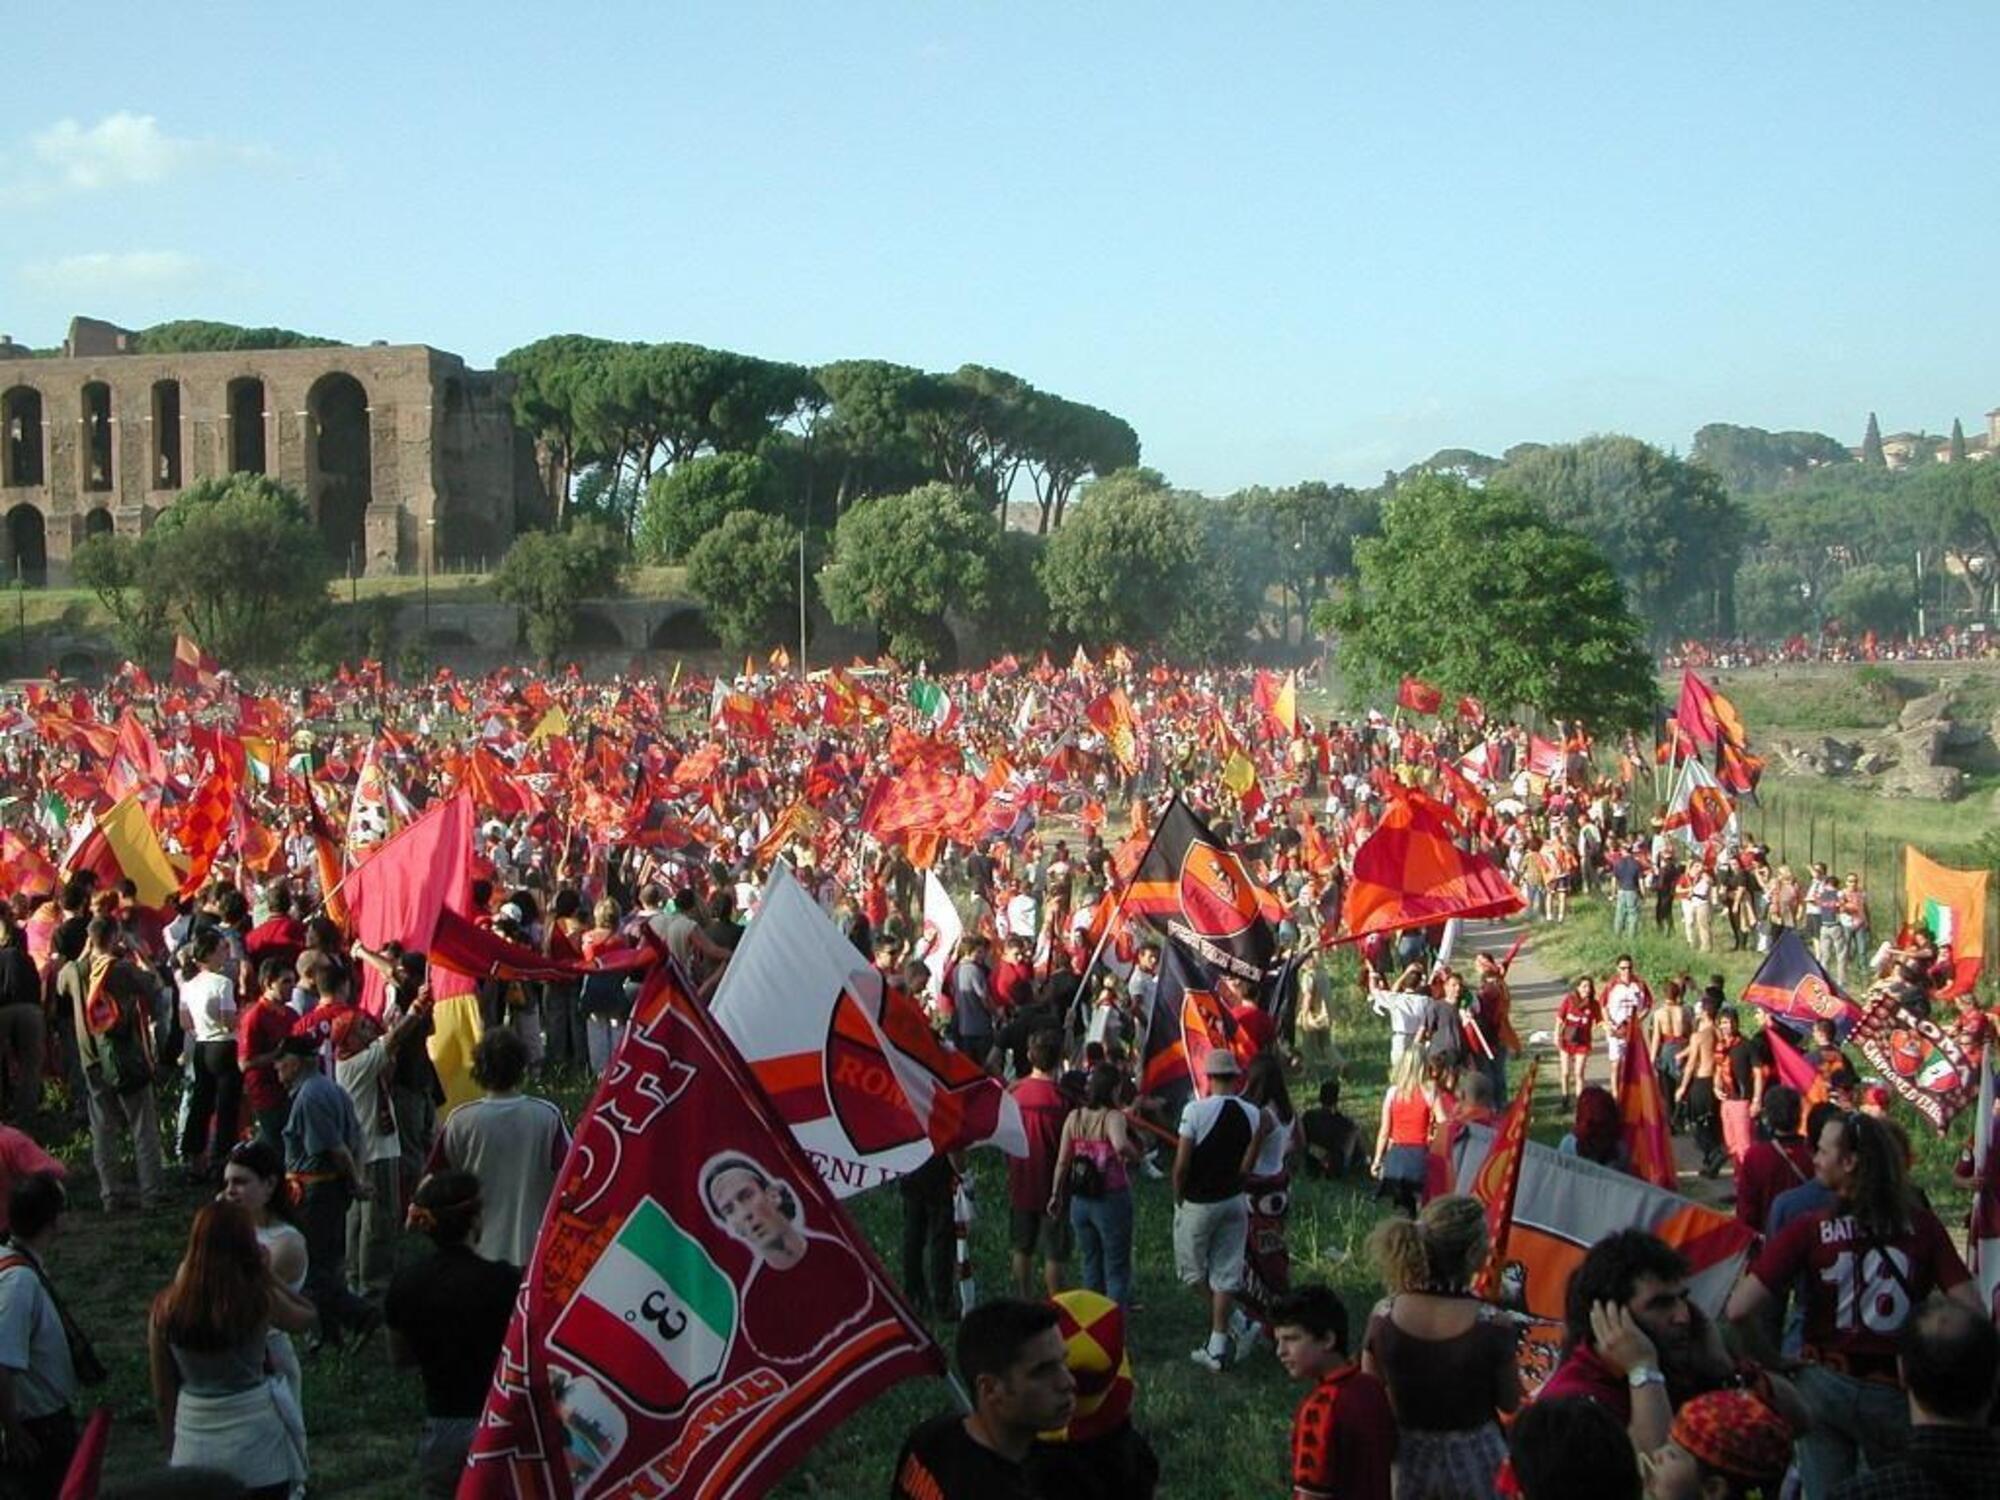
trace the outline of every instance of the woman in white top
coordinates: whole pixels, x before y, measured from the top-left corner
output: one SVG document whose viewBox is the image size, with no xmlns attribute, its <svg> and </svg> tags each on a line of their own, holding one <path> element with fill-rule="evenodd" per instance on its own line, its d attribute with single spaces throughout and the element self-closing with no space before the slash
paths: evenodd
<svg viewBox="0 0 2000 1500">
<path fill-rule="evenodd" d="M 180 1144 L 181 1158 L 193 1180 L 210 1180 L 215 1174 L 211 1164 L 226 1153 L 238 1135 L 242 1084 L 237 1062 L 236 1025 L 237 1003 L 228 947 L 221 930 L 209 928 L 198 933 L 185 950 L 179 992 L 179 1010 L 192 1070 L 192 1082 Z M 215 1149 L 211 1154 L 211 1126 Z"/>
<path fill-rule="evenodd" d="M 229 1153 L 223 1171 L 220 1199 L 239 1205 L 249 1213 L 275 1279 L 291 1293 L 301 1294 L 308 1263 L 306 1241 L 300 1229 L 291 1222 L 286 1196 L 283 1163 L 278 1151 L 262 1140 L 254 1139 L 237 1144 Z M 302 1413 L 302 1372 L 291 1335 L 274 1325 L 267 1330 L 267 1359 L 270 1368 L 289 1388 Z"/>
</svg>

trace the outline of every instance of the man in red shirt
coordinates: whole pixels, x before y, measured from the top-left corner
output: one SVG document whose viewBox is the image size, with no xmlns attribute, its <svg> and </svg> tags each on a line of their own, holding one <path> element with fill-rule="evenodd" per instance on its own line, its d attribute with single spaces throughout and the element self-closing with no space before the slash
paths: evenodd
<svg viewBox="0 0 2000 1500">
<path fill-rule="evenodd" d="M 1802 1100 L 1796 1089 L 1776 1084 L 1765 1091 L 1762 1113 L 1771 1138 L 1754 1142 L 1737 1169 L 1735 1215 L 1738 1221 L 1760 1234 L 1764 1233 L 1772 1201 L 1781 1193 L 1812 1180 L 1814 1169 L 1811 1148 L 1800 1131 Z"/>
<path fill-rule="evenodd" d="M 1390 1500 L 1392 1467 L 1398 1443 L 1396 1422 L 1383 1384 L 1352 1361 L 1348 1349 L 1348 1317 L 1339 1296 L 1326 1286 L 1308 1285 L 1275 1299 L 1270 1308 L 1278 1360 L 1291 1378 L 1314 1383 L 1295 1414 L 1291 1439 L 1292 1500 Z"/>
<path fill-rule="evenodd" d="M 242 1077 L 245 1103 L 253 1117 L 259 1137 L 282 1152 L 282 1133 L 291 1106 L 288 1094 L 274 1068 L 280 1043 L 290 1034 L 297 1018 L 286 1002 L 294 970 L 278 958 L 268 958 L 259 966 L 259 994 L 253 1003 L 239 1012 L 237 1020 L 238 1064 Z"/>
<path fill-rule="evenodd" d="M 261 980 L 261 965 L 266 958 L 275 958 L 294 965 L 308 940 L 307 926 L 293 914 L 294 901 L 289 884 L 280 880 L 269 891 L 269 915 L 267 920 L 247 933 L 243 939 L 244 952 L 251 964 L 258 967 Z"/>
<path fill-rule="evenodd" d="M 1031 1036 L 1026 1047 L 1031 1073 L 1009 1088 L 1020 1113 L 1028 1144 L 1027 1156 L 1008 1159 L 1012 1285 L 1023 1300 L 1032 1298 L 1033 1258 L 1038 1247 L 1042 1253 L 1047 1296 L 1061 1292 L 1072 1239 L 1067 1210 L 1052 1215 L 1049 1211 L 1054 1185 L 1054 1171 L 1064 1123 L 1073 1106 L 1056 1085 L 1056 1070 L 1061 1066 L 1061 1037 L 1057 1031 L 1045 1030 Z"/>
<path fill-rule="evenodd" d="M 1032 1001 L 1034 980 L 1027 941 L 1018 937 L 1010 937 L 1003 946 L 1003 957 L 994 970 L 989 987 L 997 1020 L 1004 1020 Z"/>
<path fill-rule="evenodd" d="M 1910 1420 L 1896 1361 L 1899 1337 L 1916 1310 L 1937 1290 L 1982 1312 L 1978 1288 L 1936 1216 L 1911 1200 L 1904 1154 L 1886 1126 L 1865 1114 L 1848 1114 L 1827 1120 L 1814 1147 L 1815 1176 L 1838 1196 L 1834 1206 L 1796 1219 L 1766 1245 L 1731 1296 L 1727 1314 L 1753 1352 L 1765 1352 L 1764 1314 L 1776 1289 L 1796 1283 L 1804 1308 L 1804 1357 L 1797 1384 L 1814 1420 L 1799 1446 L 1807 1500 L 1825 1496 L 1863 1460 L 1871 1470 L 1898 1456 L 1909 1440 Z"/>
<path fill-rule="evenodd" d="M 1687 1263 L 1680 1253 L 1649 1232 L 1628 1228 L 1597 1242 L 1572 1274 L 1566 1294 L 1565 1356 L 1538 1394 L 1538 1400 L 1577 1396 L 1597 1402 L 1625 1426 L 1637 1451 L 1650 1453 L 1665 1443 L 1672 1419 L 1665 1366 L 1685 1364 L 1692 1350 L 1694 1317 L 1687 1290 Z"/>
</svg>

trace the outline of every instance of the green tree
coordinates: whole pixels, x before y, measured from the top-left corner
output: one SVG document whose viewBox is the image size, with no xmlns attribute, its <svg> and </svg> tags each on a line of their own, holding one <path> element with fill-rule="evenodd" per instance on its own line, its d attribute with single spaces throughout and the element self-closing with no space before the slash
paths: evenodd
<svg viewBox="0 0 2000 1500">
<path fill-rule="evenodd" d="M 586 429 L 584 394 L 599 364 L 614 346 L 609 341 L 589 336 L 568 334 L 548 337 L 501 355 L 496 368 L 514 378 L 512 402 L 516 422 L 533 438 L 545 488 L 554 499 L 556 528 L 565 524 L 572 485 L 578 466 L 591 458 L 591 435 Z"/>
<path fill-rule="evenodd" d="M 222 352 L 338 347 L 339 341 L 275 327 L 248 327 L 206 320 L 182 320 L 159 323 L 140 331 L 134 337 L 135 352 L 153 355 L 180 353 Z"/>
<path fill-rule="evenodd" d="M 247 665 L 285 660 L 320 623 L 329 607 L 327 585 L 334 572 L 318 531 L 297 494 L 267 476 L 240 473 L 195 482 L 183 491 L 140 540 L 138 555 L 142 591 L 153 591 L 167 602 L 169 618 L 226 664 Z"/>
<path fill-rule="evenodd" d="M 1338 630 L 1341 663 L 1356 681 L 1386 695 L 1403 674 L 1422 676 L 1452 696 L 1472 693 L 1488 703 L 1606 726 L 1640 727 L 1650 722 L 1657 696 L 1652 662 L 1644 647 L 1642 630 L 1607 559 L 1587 538 L 1552 522 L 1537 502 L 1497 482 L 1480 491 L 1444 476 L 1424 476 L 1400 488 L 1384 505 L 1382 534 L 1357 544 L 1357 579 L 1332 608 L 1320 610 L 1319 621 Z"/>
<path fill-rule="evenodd" d="M 1276 541 L 1257 515 L 1232 499 L 1218 502 L 1196 497 L 1181 497 L 1179 503 L 1190 518 L 1200 546 L 1166 631 L 1165 644 L 1181 660 L 1241 661 L 1247 637 L 1258 625 L 1268 584 L 1276 571 Z"/>
<path fill-rule="evenodd" d="M 687 551 L 688 587 L 704 605 L 705 618 L 724 646 L 733 651 L 760 648 L 789 637 L 796 615 L 800 582 L 799 535 L 797 529 L 775 516 L 751 510 L 737 510 L 726 515 Z"/>
<path fill-rule="evenodd" d="M 1508 463 L 1492 480 L 1539 502 L 1552 521 L 1590 537 L 1632 592 L 1634 609 L 1658 636 L 1728 627 L 1730 610 L 1729 591 L 1740 555 L 1746 518 L 1712 472 L 1630 437 L 1613 435 L 1541 449 Z"/>
<path fill-rule="evenodd" d="M 1871 411 L 1868 417 L 1861 453 L 1861 463 L 1878 469 L 1887 467 L 1886 455 L 1876 414 Z"/>
<path fill-rule="evenodd" d="M 758 455 L 731 452 L 699 456 L 654 476 L 638 515 L 634 549 L 642 563 L 673 563 L 687 559 L 698 542 L 734 512 L 753 511 L 775 515 L 783 503 L 775 465 Z"/>
<path fill-rule="evenodd" d="M 530 532 L 519 537 L 502 560 L 492 583 L 497 597 L 521 609 L 530 646 L 547 665 L 552 663 L 574 634 L 577 607 L 583 600 L 615 592 L 621 577 L 624 553 L 619 538 L 601 526 L 583 523 L 563 532 Z"/>
<path fill-rule="evenodd" d="M 1049 607 L 1041 570 L 1047 540 L 1039 534 L 1006 528 L 999 533 L 992 557 L 985 605 L 973 614 L 995 651 L 1026 651 L 1046 644 L 1049 627 Z"/>
<path fill-rule="evenodd" d="M 1911 569 L 1882 564 L 1867 564 L 1845 571 L 1829 590 L 1824 601 L 1825 615 L 1840 622 L 1850 635 L 1858 635 L 1871 629 L 1885 634 L 1913 626 L 1915 596 L 1914 577 Z"/>
<path fill-rule="evenodd" d="M 1760 428 L 1713 422 L 1696 431 L 1691 458 L 1717 474 L 1731 494 L 1740 497 L 1777 490 L 1820 468 L 1853 464 L 1852 456 L 1842 443 L 1826 434 L 1806 431 L 1771 432 Z"/>
<path fill-rule="evenodd" d="M 1955 464 L 1965 462 L 1968 456 L 1968 449 L 1962 423 L 1956 416 L 1953 420 L 1949 441 L 1948 461 Z"/>
<path fill-rule="evenodd" d="M 1042 568 L 1052 626 L 1093 648 L 1117 644 L 1147 646 L 1160 644 L 1200 583 L 1197 570 L 1207 541 L 1191 497 L 1170 489 L 1160 474 L 1148 469 L 1129 469 L 1095 480 L 1083 489 L 1066 524 L 1048 541 Z"/>
<path fill-rule="evenodd" d="M 115 635 L 131 659 L 142 663 L 164 655 L 170 633 L 171 601 L 149 580 L 141 539 L 122 534 L 108 533 L 88 538 L 75 547 L 71 562 L 73 580 L 92 592 L 113 619 Z"/>
<path fill-rule="evenodd" d="M 1735 599 L 1738 629 L 1758 639 L 1775 639 L 1809 631 L 1813 628 L 1812 602 L 1819 590 L 1791 562 L 1781 560 L 1758 560 L 1744 564 L 1737 574 Z"/>
<path fill-rule="evenodd" d="M 842 517 L 836 530 L 833 558 L 818 580 L 822 595 L 835 620 L 846 625 L 872 624 L 883 633 L 889 652 L 906 662 L 947 659 L 950 644 L 943 617 L 948 609 L 977 616 L 988 607 L 992 565 L 1001 529 L 978 496 L 963 488 L 933 483 L 900 495 L 884 496 L 857 504 Z"/>
</svg>

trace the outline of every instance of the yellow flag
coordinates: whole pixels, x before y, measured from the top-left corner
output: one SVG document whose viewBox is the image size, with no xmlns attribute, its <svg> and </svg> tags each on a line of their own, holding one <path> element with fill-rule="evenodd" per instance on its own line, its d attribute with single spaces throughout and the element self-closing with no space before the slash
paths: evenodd
<svg viewBox="0 0 2000 1500">
<path fill-rule="evenodd" d="M 567 714 L 560 705 L 555 705 L 548 710 L 530 732 L 530 742 L 538 742 L 556 736 L 566 736 L 570 733 L 571 725 Z"/>
<path fill-rule="evenodd" d="M 1287 676 L 1272 705 L 1271 717 L 1283 727 L 1288 735 L 1297 736 L 1296 702 L 1297 698 L 1296 673 L 1291 671 Z"/>
<path fill-rule="evenodd" d="M 1236 751 L 1222 769 L 1220 777 L 1221 784 L 1234 795 L 1240 798 L 1248 789 L 1257 783 L 1254 763 L 1240 751 Z"/>
<path fill-rule="evenodd" d="M 157 907 L 179 890 L 179 877 L 167 857 L 139 799 L 134 793 L 113 806 L 99 821 L 98 827 L 124 874 L 135 883 L 137 900 L 142 904 Z"/>
<path fill-rule="evenodd" d="M 432 1017 L 433 1033 L 427 1044 L 440 1082 L 446 1094 L 445 1112 L 482 1095 L 482 1090 L 471 1074 L 472 1053 L 483 1031 L 476 993 L 445 998 L 436 1004 Z"/>
</svg>

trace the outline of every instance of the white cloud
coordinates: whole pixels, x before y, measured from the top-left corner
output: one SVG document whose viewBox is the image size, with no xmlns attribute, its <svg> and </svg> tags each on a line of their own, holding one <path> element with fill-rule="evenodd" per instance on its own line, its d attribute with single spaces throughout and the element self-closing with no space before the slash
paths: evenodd
<svg viewBox="0 0 2000 1500">
<path fill-rule="evenodd" d="M 196 257 L 177 251 L 142 250 L 123 252 L 93 252 L 28 263 L 20 268 L 20 279 L 38 290 L 51 293 L 90 295 L 147 291 L 184 285 L 196 279 L 203 265 Z"/>
<path fill-rule="evenodd" d="M 68 117 L 30 136 L 28 156 L 33 169 L 1 190 L 0 196 L 36 202 L 63 193 L 85 193 L 127 186 L 156 184 L 189 169 L 216 164 L 250 165 L 269 162 L 273 155 L 267 148 L 229 144 L 209 139 L 174 136 L 163 129 L 155 116 L 118 111 L 88 126 Z"/>
</svg>

